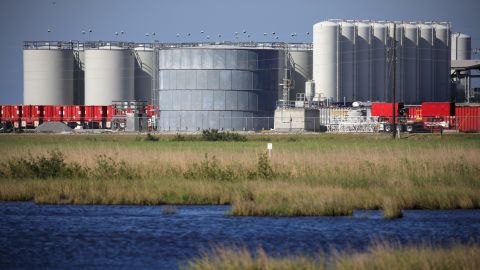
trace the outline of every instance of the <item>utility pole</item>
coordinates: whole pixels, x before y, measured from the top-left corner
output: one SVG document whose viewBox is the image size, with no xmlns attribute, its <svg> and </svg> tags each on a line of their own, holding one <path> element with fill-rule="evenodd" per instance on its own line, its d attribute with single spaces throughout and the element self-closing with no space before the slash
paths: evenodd
<svg viewBox="0 0 480 270">
<path fill-rule="evenodd" d="M 393 62 L 392 60 L 393 66 L 393 78 L 392 97 L 392 138 L 395 139 L 396 137 L 396 103 L 396 74 L 396 24 L 394 21 L 393 30 Z"/>
</svg>

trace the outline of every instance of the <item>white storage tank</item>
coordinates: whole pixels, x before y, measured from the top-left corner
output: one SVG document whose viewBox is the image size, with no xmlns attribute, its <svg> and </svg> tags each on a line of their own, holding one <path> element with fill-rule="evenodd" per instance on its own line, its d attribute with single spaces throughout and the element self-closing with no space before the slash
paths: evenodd
<svg viewBox="0 0 480 270">
<path fill-rule="evenodd" d="M 471 37 L 465 34 L 459 33 L 453 33 L 451 39 L 451 59 L 454 60 L 470 60 L 471 58 Z"/>
<path fill-rule="evenodd" d="M 47 43 L 38 46 L 35 44 L 32 46 L 26 46 L 23 52 L 24 68 L 24 104 L 49 105 L 70 105 L 74 103 L 73 99 L 74 65 L 74 55 L 71 46 L 66 48 L 60 44 L 51 45 Z"/>
<path fill-rule="evenodd" d="M 419 78 L 420 82 L 419 95 L 421 102 L 429 101 L 433 101 L 434 93 L 434 61 L 433 49 L 434 43 L 434 31 L 432 26 L 427 24 L 421 24 L 419 27 L 420 35 L 418 47 L 419 47 Z"/>
<path fill-rule="evenodd" d="M 312 79 L 312 74 L 313 62 L 312 64 L 313 59 L 312 50 L 308 50 L 298 49 L 296 50 L 290 49 L 290 54 L 294 64 L 291 70 L 292 74 L 292 78 L 295 82 L 293 91 L 290 92 L 290 99 L 295 101 L 297 93 L 303 93 L 305 84 L 307 81 Z"/>
<path fill-rule="evenodd" d="M 97 48 L 89 48 L 85 50 L 85 105 L 110 105 L 114 101 L 129 101 L 134 100 L 134 54 L 130 49 L 116 46 L 112 46 L 108 45 Z"/>
<path fill-rule="evenodd" d="M 338 52 L 339 26 L 336 22 L 325 21 L 315 24 L 313 27 L 313 79 L 315 82 L 315 93 L 319 95 L 323 99 L 329 99 L 334 101 L 338 101 L 338 84 L 337 79 L 339 55 Z"/>
<path fill-rule="evenodd" d="M 403 27 L 404 27 L 404 31 L 403 52 L 404 66 L 403 71 L 405 84 L 404 85 L 404 89 L 402 101 L 410 104 L 419 103 L 418 90 L 418 80 L 417 71 L 418 59 L 417 55 L 418 33 L 418 29 L 416 24 L 405 23 Z"/>
<path fill-rule="evenodd" d="M 356 46 L 355 56 L 356 68 L 356 100 L 361 101 L 366 101 L 371 100 L 370 77 L 370 52 L 371 32 L 371 28 L 369 24 L 362 22 L 358 22 L 356 25 L 357 29 Z"/>
<path fill-rule="evenodd" d="M 153 83 L 154 73 L 159 71 L 156 67 L 155 54 L 153 48 L 148 47 L 144 46 L 138 46 L 134 49 L 135 51 L 135 72 L 134 95 L 134 99 L 138 101 L 146 101 L 151 103 Z"/>
<path fill-rule="evenodd" d="M 434 96 L 435 101 L 450 101 L 450 86 L 449 82 L 450 68 L 450 28 L 448 24 L 434 24 L 435 34 L 435 98 Z"/>
<path fill-rule="evenodd" d="M 386 101 L 388 88 L 387 87 L 387 41 L 388 43 L 387 34 L 387 26 L 383 23 L 373 23 L 372 44 L 372 96 L 371 101 Z"/>
<path fill-rule="evenodd" d="M 83 44 L 78 44 L 74 49 L 74 91 L 73 95 L 75 105 L 84 105 L 85 101 L 84 99 L 85 89 L 85 53 L 84 49 Z"/>
<path fill-rule="evenodd" d="M 355 61 L 354 57 L 355 43 L 355 24 L 348 22 L 340 22 L 340 68 L 339 73 L 340 81 L 339 79 L 340 84 L 339 89 L 340 87 L 340 101 L 343 101 L 344 97 L 347 102 L 351 102 L 355 101 L 354 88 L 355 75 L 354 73 Z"/>
</svg>

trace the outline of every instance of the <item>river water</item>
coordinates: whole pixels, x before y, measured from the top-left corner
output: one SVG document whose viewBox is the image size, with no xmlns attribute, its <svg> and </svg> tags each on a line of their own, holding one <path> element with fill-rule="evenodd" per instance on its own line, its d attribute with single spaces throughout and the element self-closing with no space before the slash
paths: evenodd
<svg viewBox="0 0 480 270">
<path fill-rule="evenodd" d="M 260 247 L 272 255 L 289 255 L 300 254 L 313 255 L 320 251 L 328 252 L 332 250 L 365 250 L 373 240 L 390 241 L 403 244 L 415 244 L 426 243 L 444 246 L 454 243 L 480 242 L 480 210 L 425 211 L 421 210 L 404 211 L 404 218 L 393 220 L 384 220 L 380 211 L 355 211 L 353 217 L 295 217 L 291 218 L 249 217 L 227 217 L 229 206 L 176 206 L 177 214 L 165 215 L 160 206 L 120 206 L 86 205 L 77 206 L 67 205 L 38 205 L 28 202 L 0 202 L 0 268 L 129 268 L 175 269 L 184 262 L 214 246 L 245 246 L 253 250 Z"/>
</svg>

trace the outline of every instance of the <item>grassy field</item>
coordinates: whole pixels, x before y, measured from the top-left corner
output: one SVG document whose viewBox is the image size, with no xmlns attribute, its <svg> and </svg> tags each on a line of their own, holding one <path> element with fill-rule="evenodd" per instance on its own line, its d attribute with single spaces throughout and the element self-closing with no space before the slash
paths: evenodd
<svg viewBox="0 0 480 270">
<path fill-rule="evenodd" d="M 476 245 L 457 245 L 447 248 L 436 248 L 429 246 L 405 247 L 382 244 L 377 244 L 370 247 L 368 251 L 359 253 L 337 253 L 327 259 L 323 254 L 312 257 L 300 256 L 279 258 L 268 256 L 262 249 L 253 254 L 245 249 L 219 248 L 215 249 L 211 252 L 205 254 L 201 257 L 193 260 L 183 267 L 185 269 L 195 270 L 232 269 L 315 269 L 355 269 L 359 270 L 382 269 L 387 269 L 391 270 L 400 269 L 477 269 L 480 265 L 480 258 L 478 255 L 480 251 L 480 246 Z"/>
<path fill-rule="evenodd" d="M 159 136 L 157 141 L 147 141 L 145 135 L 0 135 L 0 200 L 32 200 L 39 203 L 114 204 L 232 204 L 231 215 L 309 216 L 314 215 L 350 215 L 354 209 L 383 209 L 386 218 L 402 217 L 402 209 L 437 209 L 480 208 L 480 136 L 475 134 L 429 135 L 410 136 L 394 142 L 386 135 L 344 135 L 322 134 L 300 135 L 258 135 L 247 135 L 247 141 L 201 141 L 200 137 L 165 135 Z M 264 154 L 268 142 L 273 142 L 273 154 L 271 158 Z"/>
</svg>

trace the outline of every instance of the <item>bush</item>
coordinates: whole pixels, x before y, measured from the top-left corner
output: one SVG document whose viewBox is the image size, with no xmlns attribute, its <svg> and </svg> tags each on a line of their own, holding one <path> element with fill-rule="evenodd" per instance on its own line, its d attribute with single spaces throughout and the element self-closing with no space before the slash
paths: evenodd
<svg viewBox="0 0 480 270">
<path fill-rule="evenodd" d="M 190 136 L 179 134 L 177 133 L 172 139 L 172 141 L 195 141 L 196 139 L 195 137 L 190 135 Z"/>
<path fill-rule="evenodd" d="M 210 130 L 203 130 L 202 133 L 202 139 L 206 141 L 247 141 L 247 140 L 246 136 L 238 134 L 239 133 L 224 132 L 220 132 L 216 129 L 212 129 Z"/>
<path fill-rule="evenodd" d="M 140 177 L 136 169 L 130 166 L 124 161 L 117 162 L 110 157 L 103 155 L 99 155 L 96 160 L 97 164 L 96 168 L 92 172 L 92 176 L 96 178 L 104 179 L 119 178 L 132 179 Z"/>
<path fill-rule="evenodd" d="M 0 174 L 1 177 L 10 177 L 19 179 L 26 178 L 38 178 L 43 179 L 61 177 L 81 177 L 85 176 L 85 171 L 83 167 L 77 163 L 66 164 L 63 154 L 59 151 L 53 150 L 54 151 L 49 151 L 47 155 L 41 155 L 36 157 L 24 158 L 15 158 L 1 165 Z"/>
<path fill-rule="evenodd" d="M 149 133 L 147 133 L 147 135 L 145 139 L 145 141 L 150 141 L 154 142 L 159 141 L 159 137 L 154 136 Z"/>
<path fill-rule="evenodd" d="M 195 163 L 183 173 L 183 176 L 188 179 L 202 179 L 209 180 L 230 181 L 235 178 L 235 174 L 233 170 L 229 167 L 223 168 L 219 163 L 214 155 L 211 159 L 208 158 L 208 154 L 205 154 L 205 159 L 199 164 Z"/>
<path fill-rule="evenodd" d="M 266 179 L 270 179 L 276 176 L 267 153 L 268 152 L 265 152 L 260 154 L 259 153 L 256 169 L 255 171 L 250 171 L 248 177 L 251 179 L 257 178 Z"/>
</svg>

